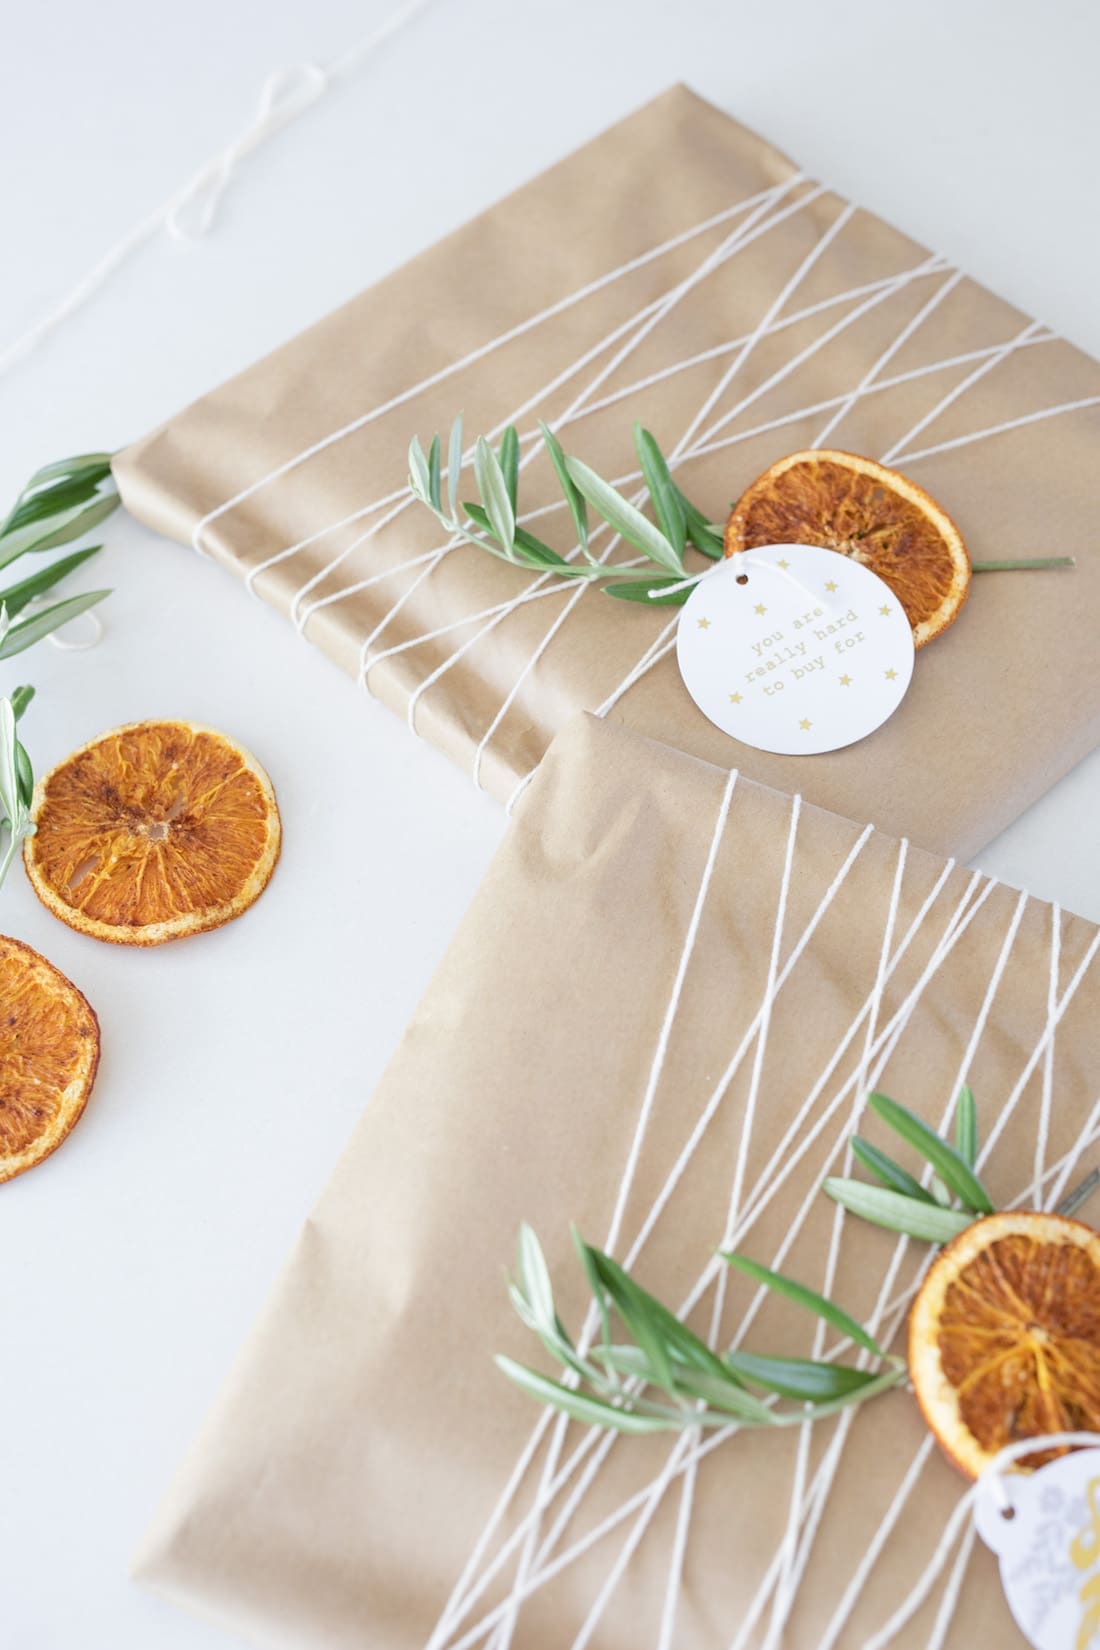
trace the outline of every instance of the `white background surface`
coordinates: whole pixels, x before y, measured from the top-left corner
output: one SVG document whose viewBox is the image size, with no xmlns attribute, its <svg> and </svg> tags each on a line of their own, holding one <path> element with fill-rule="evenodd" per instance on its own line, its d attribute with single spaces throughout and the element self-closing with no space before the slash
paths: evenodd
<svg viewBox="0 0 1100 1650">
<path fill-rule="evenodd" d="M 88 993 L 101 1016 L 105 1054 L 93 1101 L 76 1134 L 48 1164 L 0 1189 L 0 1645 L 3 1650 L 212 1650 L 230 1640 L 132 1587 L 127 1559 L 482 874 L 504 824 L 495 806 L 215 567 L 126 523 L 111 521 L 99 572 L 113 586 L 104 645 L 82 656 L 41 648 L 0 670 L 0 690 L 28 677 L 40 688 L 26 731 L 42 766 L 109 725 L 172 713 L 223 725 L 255 750 L 274 776 L 285 820 L 285 856 L 268 893 L 240 924 L 149 955 L 112 949 L 72 934 L 39 908 L 18 871 L 0 897 L 0 926 L 44 951 Z M 1100 10 L 1089 0 L 936 0 L 924 3 L 704 0 L 442 0 L 357 76 L 245 164 L 207 241 L 188 247 L 161 240 L 125 268 L 105 294 L 0 385 L 0 494 L 10 493 L 38 463 L 71 451 L 122 445 L 679 77 L 757 128 L 831 184 L 882 213 L 1084 347 L 1100 355 L 1098 162 Z M 176 8 L 135 0 L 6 8 L 0 55 L 0 346 L 62 294 L 94 259 L 248 123 L 262 82 L 274 68 L 337 56 L 388 14 L 387 0 L 195 0 Z M 1100 919 L 1096 818 L 1100 758 L 1093 758 L 981 857 L 986 868 Z"/>
</svg>

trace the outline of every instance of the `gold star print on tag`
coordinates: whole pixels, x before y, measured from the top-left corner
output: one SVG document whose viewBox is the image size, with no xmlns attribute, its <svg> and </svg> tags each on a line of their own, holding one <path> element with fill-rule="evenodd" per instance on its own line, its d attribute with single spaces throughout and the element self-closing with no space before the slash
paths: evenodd
<svg viewBox="0 0 1100 1650">
<path fill-rule="evenodd" d="M 852 679 L 847 674 L 840 676 L 839 681 L 840 685 L 845 686 L 851 685 Z"/>
<path fill-rule="evenodd" d="M 835 581 L 826 581 L 825 588 L 827 592 L 835 592 L 838 587 Z"/>
<path fill-rule="evenodd" d="M 709 628 L 710 624 L 710 620 L 704 617 L 697 620 L 698 628 L 703 629 Z"/>
<path fill-rule="evenodd" d="M 737 705 L 742 702 L 742 697 L 739 692 L 734 692 L 729 695 L 730 703 Z"/>
<path fill-rule="evenodd" d="M 879 607 L 879 611 L 882 616 L 890 616 L 891 610 L 889 605 L 884 604 Z"/>
<path fill-rule="evenodd" d="M 891 668 L 885 671 L 885 675 L 886 679 L 892 681 L 896 679 L 897 673 L 895 669 Z"/>
<path fill-rule="evenodd" d="M 800 720 L 799 725 L 802 730 L 809 731 L 813 725 L 809 719 L 804 718 Z"/>
<path fill-rule="evenodd" d="M 767 611 L 764 604 L 756 604 L 754 610 L 757 615 L 763 616 Z"/>
</svg>

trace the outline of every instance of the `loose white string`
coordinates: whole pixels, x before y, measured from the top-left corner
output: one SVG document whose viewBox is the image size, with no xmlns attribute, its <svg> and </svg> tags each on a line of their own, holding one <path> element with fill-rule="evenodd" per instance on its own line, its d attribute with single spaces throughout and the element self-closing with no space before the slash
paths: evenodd
<svg viewBox="0 0 1100 1650">
<path fill-rule="evenodd" d="M 104 632 L 103 621 L 96 610 L 89 610 L 49 634 L 49 642 L 60 651 L 85 651 L 96 647 L 102 639 Z M 84 633 L 79 635 L 74 628 L 79 625 L 84 626 Z"/>
<path fill-rule="evenodd" d="M 154 211 L 142 219 L 104 253 L 67 294 L 0 352 L 0 376 L 30 356 L 39 344 L 87 304 L 134 255 L 163 232 L 176 241 L 196 240 L 206 235 L 213 224 L 219 202 L 242 161 L 299 118 L 333 87 L 333 83 L 350 75 L 361 63 L 435 1 L 409 0 L 378 29 L 325 68 L 308 61 L 274 72 L 263 84 L 256 113 L 247 127 Z"/>
</svg>

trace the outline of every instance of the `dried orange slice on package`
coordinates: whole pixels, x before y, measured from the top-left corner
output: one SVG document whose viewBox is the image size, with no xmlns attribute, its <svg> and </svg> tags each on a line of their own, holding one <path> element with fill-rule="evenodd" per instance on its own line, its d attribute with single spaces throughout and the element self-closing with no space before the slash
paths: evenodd
<svg viewBox="0 0 1100 1650">
<path fill-rule="evenodd" d="M 982 1217 L 949 1243 L 935 1259 L 912 1307 L 909 1331 L 909 1372 L 926 1422 L 949 1457 L 973 1479 L 1006 1444 L 1061 1431 L 1100 1431 L 1100 1235 L 1079 1221 L 1039 1212 L 1004 1212 Z M 1065 1451 L 1048 1448 L 1017 1464 L 1033 1469 Z"/>
<path fill-rule="evenodd" d="M 958 528 L 931 496 L 902 475 L 874 461 L 839 451 L 812 450 L 794 453 L 778 461 L 752 483 L 733 508 L 725 529 L 726 556 L 762 545 L 789 543 L 819 545 L 855 558 L 884 580 L 900 601 L 912 626 L 917 649 L 944 631 L 958 615 L 967 596 L 971 575 L 970 559 Z"/>
<path fill-rule="evenodd" d="M 83 1112 L 98 1066 L 100 1041 L 97 1018 L 85 998 L 69 980 L 30 947 L 0 935 L 0 1183 L 36 1165 L 57 1148 Z"/>
<path fill-rule="evenodd" d="M 115 729 L 84 746 L 48 773 L 36 786 L 33 813 L 37 829 L 24 843 L 25 865 L 37 895 L 53 913 L 76 930 L 110 942 L 149 946 L 214 928 L 243 913 L 265 888 L 278 858 L 281 838 L 279 814 L 270 779 L 249 752 L 220 732 L 183 721 L 149 721 Z"/>
</svg>

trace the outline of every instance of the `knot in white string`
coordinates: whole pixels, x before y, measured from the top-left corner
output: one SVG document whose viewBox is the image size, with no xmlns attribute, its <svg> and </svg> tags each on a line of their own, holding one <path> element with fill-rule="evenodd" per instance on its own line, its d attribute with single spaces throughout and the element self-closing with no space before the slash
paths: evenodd
<svg viewBox="0 0 1100 1650">
<path fill-rule="evenodd" d="M 726 558 L 712 564 L 698 573 L 671 585 L 656 586 L 648 592 L 649 600 L 656 600 L 692 588 L 725 568 Z M 743 570 L 739 565 L 747 560 L 745 553 L 737 552 L 730 558 L 735 576 L 740 576 Z"/>
<path fill-rule="evenodd" d="M 164 220 L 164 227 L 172 238 L 182 242 L 201 239 L 211 228 L 221 199 L 242 159 L 268 139 L 288 125 L 323 96 L 330 84 L 328 74 L 317 64 L 307 61 L 275 71 L 264 83 L 255 116 L 249 126 L 197 172 L 170 204 Z"/>
</svg>

